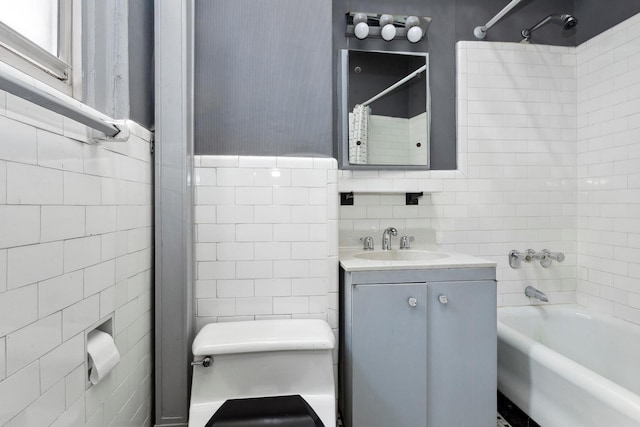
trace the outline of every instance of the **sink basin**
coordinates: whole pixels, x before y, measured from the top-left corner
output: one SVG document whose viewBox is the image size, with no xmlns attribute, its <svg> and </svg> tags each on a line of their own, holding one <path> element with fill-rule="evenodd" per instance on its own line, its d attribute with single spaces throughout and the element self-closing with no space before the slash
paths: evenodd
<svg viewBox="0 0 640 427">
<path fill-rule="evenodd" d="M 384 261 L 428 261 L 440 259 L 448 257 L 449 255 L 436 252 L 417 250 L 392 250 L 388 251 L 370 251 L 353 254 L 355 258 Z"/>
</svg>

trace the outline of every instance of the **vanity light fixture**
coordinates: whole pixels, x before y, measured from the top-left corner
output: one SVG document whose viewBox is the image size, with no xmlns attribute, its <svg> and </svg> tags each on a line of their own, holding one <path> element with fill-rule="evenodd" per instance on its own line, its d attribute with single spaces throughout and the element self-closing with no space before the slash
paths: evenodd
<svg viewBox="0 0 640 427">
<path fill-rule="evenodd" d="M 360 12 L 350 12 L 346 13 L 347 21 L 346 35 L 361 40 L 368 38 L 381 38 L 386 41 L 399 40 L 405 39 L 412 43 L 416 43 L 422 40 L 425 36 L 432 18 L 426 16 L 420 17 L 412 15 L 410 16 L 396 16 L 389 14 L 368 13 Z"/>
</svg>

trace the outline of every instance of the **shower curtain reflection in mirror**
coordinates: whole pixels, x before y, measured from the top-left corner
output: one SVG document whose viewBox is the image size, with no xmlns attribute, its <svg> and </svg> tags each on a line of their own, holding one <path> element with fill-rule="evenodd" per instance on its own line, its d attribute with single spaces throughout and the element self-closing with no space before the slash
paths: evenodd
<svg viewBox="0 0 640 427">
<path fill-rule="evenodd" d="M 428 167 L 429 141 L 429 114 L 428 71 L 427 54 L 388 52 L 356 51 L 348 51 L 348 93 L 347 97 L 348 127 L 348 153 L 349 165 L 406 165 Z"/>
</svg>

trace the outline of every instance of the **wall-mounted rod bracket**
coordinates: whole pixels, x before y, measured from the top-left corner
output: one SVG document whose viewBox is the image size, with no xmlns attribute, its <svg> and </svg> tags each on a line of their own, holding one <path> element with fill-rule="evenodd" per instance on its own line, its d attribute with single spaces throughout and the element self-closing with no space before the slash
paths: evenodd
<svg viewBox="0 0 640 427">
<path fill-rule="evenodd" d="M 423 192 L 417 192 L 415 193 L 406 193 L 406 205 L 416 205 L 420 204 L 418 199 L 423 196 Z"/>
<path fill-rule="evenodd" d="M 352 192 L 341 192 L 340 195 L 340 205 L 343 206 L 349 206 L 354 205 L 354 193 Z"/>
</svg>

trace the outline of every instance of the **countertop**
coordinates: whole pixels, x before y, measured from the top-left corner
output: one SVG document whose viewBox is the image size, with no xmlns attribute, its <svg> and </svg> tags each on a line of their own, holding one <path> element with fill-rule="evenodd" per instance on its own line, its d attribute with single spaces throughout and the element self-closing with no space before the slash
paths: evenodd
<svg viewBox="0 0 640 427">
<path fill-rule="evenodd" d="M 340 266 L 346 271 L 393 270 L 400 270 L 441 269 L 468 268 L 487 268 L 496 267 L 496 262 L 465 254 L 447 251 L 442 251 L 437 248 L 432 247 L 426 248 L 416 247 L 412 247 L 410 251 L 426 251 L 446 255 L 445 257 L 427 260 L 375 260 L 359 258 L 354 255 L 359 254 L 377 252 L 384 252 L 380 250 L 370 251 L 365 251 L 361 248 L 340 248 L 339 253 Z M 393 251 L 403 252 L 401 250 L 395 249 Z"/>
</svg>

